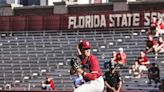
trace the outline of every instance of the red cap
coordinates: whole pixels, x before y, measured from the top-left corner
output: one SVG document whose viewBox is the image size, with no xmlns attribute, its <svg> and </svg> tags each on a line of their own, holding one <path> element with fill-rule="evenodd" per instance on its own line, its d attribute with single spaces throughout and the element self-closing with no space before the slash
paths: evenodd
<svg viewBox="0 0 164 92">
<path fill-rule="evenodd" d="M 91 46 L 89 42 L 85 40 L 83 40 L 80 44 L 80 48 L 91 48 Z"/>
</svg>

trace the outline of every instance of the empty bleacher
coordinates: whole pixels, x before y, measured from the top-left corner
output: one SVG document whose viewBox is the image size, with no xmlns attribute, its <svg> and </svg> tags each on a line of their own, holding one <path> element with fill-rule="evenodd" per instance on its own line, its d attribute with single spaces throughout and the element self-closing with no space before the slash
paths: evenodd
<svg viewBox="0 0 164 92">
<path fill-rule="evenodd" d="M 133 84 L 135 90 L 137 84 L 135 85 L 136 81 L 139 83 L 140 80 L 133 81 L 129 82 L 130 78 L 126 78 L 130 75 L 128 71 L 129 67 L 134 63 L 136 59 L 139 55 L 140 50 L 145 49 L 146 43 L 146 36 L 144 31 L 140 29 L 120 29 L 98 30 L 86 30 L 80 31 L 81 30 L 72 31 L 60 31 L 56 30 L 50 31 L 29 31 L 23 32 L 25 31 L 9 32 L 1 32 L 0 45 L 0 69 L 1 67 L 0 76 L 0 88 L 4 89 L 9 84 L 12 89 L 16 90 L 17 88 L 21 88 L 24 90 L 40 90 L 41 82 L 45 77 L 47 73 L 52 74 L 53 78 L 56 85 L 56 90 L 73 90 L 73 83 L 68 71 L 69 67 L 69 62 L 70 58 L 76 56 L 76 44 L 82 39 L 86 39 L 91 43 L 92 47 L 92 52 L 99 58 L 101 67 L 103 68 L 102 55 L 104 54 L 107 61 L 111 56 L 112 51 L 118 51 L 118 48 L 123 47 L 127 55 L 127 64 L 125 68 L 120 70 L 124 81 L 124 87 L 128 89 L 129 85 L 127 84 Z M 164 65 L 162 61 L 164 61 L 163 54 L 161 54 L 158 59 L 158 62 L 162 70 L 161 75 L 164 74 L 162 66 Z M 150 62 L 154 62 L 154 55 L 149 53 Z M 142 79 L 146 82 L 146 77 Z"/>
</svg>

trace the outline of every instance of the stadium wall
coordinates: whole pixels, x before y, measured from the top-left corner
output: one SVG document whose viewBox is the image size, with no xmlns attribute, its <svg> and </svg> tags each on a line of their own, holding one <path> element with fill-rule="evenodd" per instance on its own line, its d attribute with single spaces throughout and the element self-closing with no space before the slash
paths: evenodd
<svg viewBox="0 0 164 92">
<path fill-rule="evenodd" d="M 54 15 L 53 11 L 54 11 L 53 7 L 54 9 L 54 6 L 36 6 L 38 7 L 34 6 L 26 6 L 24 7 L 16 7 L 13 9 L 13 13 L 15 13 L 12 15 L 19 16 L 23 16 L 38 15 L 44 15 L 42 16 L 49 15 Z"/>
<path fill-rule="evenodd" d="M 110 3 L 106 4 L 99 4 L 83 5 L 72 5 L 68 6 L 68 12 L 69 14 L 80 13 L 86 13 L 91 12 L 93 13 L 103 11 L 113 11 L 113 3 Z M 160 10 L 164 9 L 164 2 L 155 2 L 156 1 L 154 0 L 154 2 L 129 2 L 127 5 L 128 5 L 128 11 L 143 11 L 143 10 L 145 11 L 150 10 L 154 11 L 155 10 Z"/>
<path fill-rule="evenodd" d="M 67 8 L 66 11 L 67 14 L 84 13 L 92 13 L 104 11 L 112 11 L 114 10 L 114 6 L 113 3 L 101 3 L 99 4 L 87 4 L 75 5 L 77 4 L 73 5 L 62 5 L 63 9 Z M 52 15 L 56 14 L 56 11 L 54 11 L 57 5 L 55 3 L 54 6 L 31 6 L 19 7 L 15 7 L 13 10 L 14 15 L 13 13 L 13 15 L 17 16 L 28 15 Z M 164 2 L 158 2 L 155 0 L 153 1 L 155 2 L 130 2 L 126 3 L 128 8 L 128 11 L 135 11 L 152 10 L 159 10 L 164 9 Z M 60 12 L 59 10 L 58 12 Z"/>
<path fill-rule="evenodd" d="M 23 30 L 21 31 L 28 30 L 56 30 L 83 29 L 104 29 L 113 28 L 132 27 L 144 27 L 149 26 L 152 18 L 155 17 L 164 19 L 164 10 L 160 10 L 156 11 L 143 11 L 125 12 L 101 12 L 97 13 L 73 14 L 61 14 L 42 16 L 1 16 L 0 19 L 0 31 L 18 31 Z"/>
</svg>

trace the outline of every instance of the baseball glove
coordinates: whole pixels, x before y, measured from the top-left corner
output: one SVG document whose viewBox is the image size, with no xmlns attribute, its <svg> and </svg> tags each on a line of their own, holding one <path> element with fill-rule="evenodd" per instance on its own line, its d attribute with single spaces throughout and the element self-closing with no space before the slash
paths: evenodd
<svg viewBox="0 0 164 92">
<path fill-rule="evenodd" d="M 70 75 L 73 75 L 77 72 L 73 69 L 71 67 L 69 71 Z"/>
<path fill-rule="evenodd" d="M 75 70 L 79 68 L 80 68 L 80 66 L 78 62 L 77 58 L 72 58 L 70 62 L 70 65 L 73 70 Z"/>
</svg>

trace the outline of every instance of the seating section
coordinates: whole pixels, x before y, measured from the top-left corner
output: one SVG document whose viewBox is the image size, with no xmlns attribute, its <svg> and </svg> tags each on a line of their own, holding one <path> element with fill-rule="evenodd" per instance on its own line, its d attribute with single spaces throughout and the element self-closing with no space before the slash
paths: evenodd
<svg viewBox="0 0 164 92">
<path fill-rule="evenodd" d="M 112 51 L 118 51 L 119 46 L 123 48 L 127 54 L 127 63 L 126 67 L 120 70 L 124 83 L 124 87 L 128 89 L 129 84 L 133 84 L 136 88 L 135 81 L 129 82 L 130 78 L 126 78 L 130 75 L 128 71 L 130 66 L 134 63 L 139 54 L 140 50 L 145 49 L 146 40 L 146 36 L 144 31 L 140 29 L 110 29 L 108 30 L 90 30 L 78 31 L 80 30 L 72 31 L 59 31 L 55 30 L 51 31 L 29 31 L 23 32 L 25 31 L 13 32 L 5 32 L 1 33 L 0 44 L 0 73 L 0 89 L 7 89 L 8 87 L 14 90 L 21 90 L 19 89 L 28 90 L 40 90 L 41 83 L 45 78 L 46 74 L 52 74 L 53 78 L 56 85 L 56 90 L 72 90 L 73 86 L 72 77 L 70 76 L 68 71 L 70 58 L 76 56 L 76 46 L 78 42 L 82 39 L 88 40 L 91 44 L 93 49 L 92 50 L 93 54 L 99 58 L 101 67 L 103 68 L 103 64 L 102 55 L 104 54 L 107 61 L 111 56 Z M 161 71 L 161 75 L 164 74 L 164 68 L 162 68 L 164 64 L 164 58 L 161 53 L 157 61 L 160 66 Z M 149 57 L 151 62 L 155 62 L 154 55 L 149 53 Z M 104 68 L 103 71 L 107 71 Z M 164 76 L 160 76 L 163 77 L 164 79 Z M 147 79 L 142 79 L 145 80 Z M 139 84 L 139 80 L 138 81 Z"/>
</svg>

